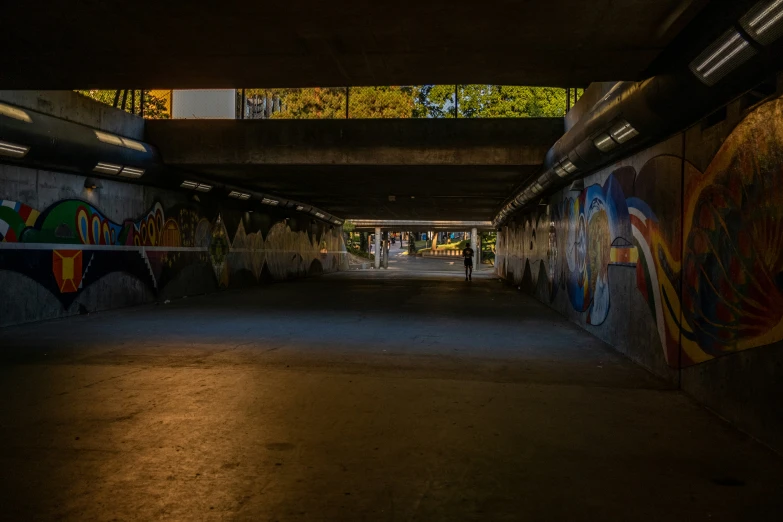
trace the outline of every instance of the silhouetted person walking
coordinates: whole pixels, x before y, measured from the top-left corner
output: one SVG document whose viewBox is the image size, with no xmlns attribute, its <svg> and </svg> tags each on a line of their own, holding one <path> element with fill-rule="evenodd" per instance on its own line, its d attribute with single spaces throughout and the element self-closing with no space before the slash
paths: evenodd
<svg viewBox="0 0 783 522">
<path fill-rule="evenodd" d="M 466 281 L 472 280 L 473 262 L 474 251 L 470 246 L 466 246 L 462 251 L 462 255 L 464 259 L 465 272 L 466 276 Z"/>
</svg>

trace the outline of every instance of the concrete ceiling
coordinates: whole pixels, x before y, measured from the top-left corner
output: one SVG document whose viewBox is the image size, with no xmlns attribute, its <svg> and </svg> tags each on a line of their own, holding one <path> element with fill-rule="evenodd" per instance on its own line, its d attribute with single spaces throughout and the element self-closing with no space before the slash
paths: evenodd
<svg viewBox="0 0 783 522">
<path fill-rule="evenodd" d="M 509 118 L 503 119 L 293 120 L 149 120 L 146 127 L 146 140 L 157 147 L 165 164 L 173 170 L 171 182 L 176 187 L 184 176 L 205 181 L 217 187 L 228 186 L 280 196 L 313 205 L 341 218 L 448 220 L 491 220 L 508 197 L 539 170 L 546 153 L 563 132 L 563 118 Z"/>
<path fill-rule="evenodd" d="M 44 0 L 40 2 L 7 2 L 3 7 L 3 29 L 0 33 L 0 89 L 289 87 L 360 85 L 395 85 L 476 83 L 565 86 L 583 86 L 593 81 L 633 80 L 643 77 L 651 63 L 708 1 L 704 0 L 522 0 L 447 1 L 395 0 L 306 0 L 283 2 L 148 0 L 121 2 L 113 0 L 71 2 Z"/>
<path fill-rule="evenodd" d="M 214 165 L 198 167 L 198 172 L 204 179 L 245 188 L 254 191 L 272 193 L 313 205 L 341 218 L 439 220 L 470 220 L 487 221 L 493 218 L 508 196 L 539 170 L 539 166 L 521 166 L 515 167 L 489 166 L 317 166 L 231 167 Z"/>
</svg>

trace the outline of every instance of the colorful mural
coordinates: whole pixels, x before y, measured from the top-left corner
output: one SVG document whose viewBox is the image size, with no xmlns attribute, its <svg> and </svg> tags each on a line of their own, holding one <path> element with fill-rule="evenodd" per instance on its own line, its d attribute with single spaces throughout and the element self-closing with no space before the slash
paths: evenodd
<svg viewBox="0 0 783 522">
<path fill-rule="evenodd" d="M 715 357 L 783 340 L 783 123 L 783 99 L 760 105 L 733 130 L 703 173 L 680 156 L 664 154 L 646 158 L 638 170 L 632 165 L 613 168 L 596 177 L 604 181 L 558 196 L 547 209 L 505 228 L 498 238 L 497 272 L 554 305 L 559 291 L 564 291 L 570 306 L 591 326 L 601 326 L 610 316 L 613 297 L 610 290 L 613 266 L 635 270 L 636 291 L 647 301 L 665 359 L 671 367 L 694 365 Z M 548 236 L 546 246 L 537 246 L 534 238 Z"/>
<path fill-rule="evenodd" d="M 158 202 L 139 219 L 115 223 L 98 209 L 83 200 L 61 200 L 41 212 L 17 201 L 0 201 L 0 269 L 20 273 L 37 282 L 58 298 L 66 310 L 83 290 L 109 273 L 122 272 L 138 279 L 154 292 L 160 291 L 187 267 L 197 265 L 209 266 L 219 287 L 232 285 L 232 277 L 241 272 L 257 283 L 265 272 L 272 279 L 284 279 L 339 269 L 345 261 L 345 250 L 340 229 L 331 229 L 326 226 L 307 226 L 310 233 L 291 230 L 286 220 L 274 225 L 264 238 L 260 229 L 248 235 L 245 228 L 250 219 L 240 219 L 232 242 L 220 213 L 211 222 L 197 208 L 183 207 L 174 208 L 167 214 Z"/>
</svg>

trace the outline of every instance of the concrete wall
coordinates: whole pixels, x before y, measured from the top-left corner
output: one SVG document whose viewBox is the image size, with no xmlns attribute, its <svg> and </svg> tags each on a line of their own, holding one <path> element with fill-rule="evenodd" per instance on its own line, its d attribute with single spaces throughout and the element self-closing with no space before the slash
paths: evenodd
<svg viewBox="0 0 783 522">
<path fill-rule="evenodd" d="M 104 180 L 100 189 L 85 189 L 82 176 L 0 164 L 0 326 L 4 326 L 114 308 L 256 284 L 329 272 L 345 267 L 345 250 L 340 229 L 312 223 L 308 215 L 271 208 L 268 212 L 243 213 L 210 201 L 209 195 L 199 194 L 204 203 L 196 203 L 189 194 Z"/>
<path fill-rule="evenodd" d="M 0 101 L 77 123 L 123 136 L 140 140 L 144 140 L 144 119 L 96 101 L 73 91 L 16 91 L 0 90 Z"/>
<path fill-rule="evenodd" d="M 676 385 L 746 431 L 783 451 L 783 314 L 783 97 L 749 107 L 747 96 L 682 133 L 585 178 L 584 188 L 566 189 L 552 196 L 548 204 L 519 218 L 499 234 L 496 266 L 499 273 L 642 365 Z"/>
<path fill-rule="evenodd" d="M 419 119 L 247 120 L 149 120 L 146 126 L 146 140 L 156 145 L 168 165 L 357 165 L 361 166 L 394 165 L 474 165 L 539 166 L 549 149 L 563 134 L 563 118 L 435 119 Z"/>
</svg>

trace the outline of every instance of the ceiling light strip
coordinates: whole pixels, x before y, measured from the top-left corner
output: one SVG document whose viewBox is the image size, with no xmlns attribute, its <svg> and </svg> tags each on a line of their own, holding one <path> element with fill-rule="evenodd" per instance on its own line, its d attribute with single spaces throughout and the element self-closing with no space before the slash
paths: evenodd
<svg viewBox="0 0 783 522">
<path fill-rule="evenodd" d="M 0 141 L 0 155 L 11 156 L 9 157 L 20 158 L 26 156 L 30 149 L 30 147 L 16 144 L 8 142 Z"/>
</svg>

